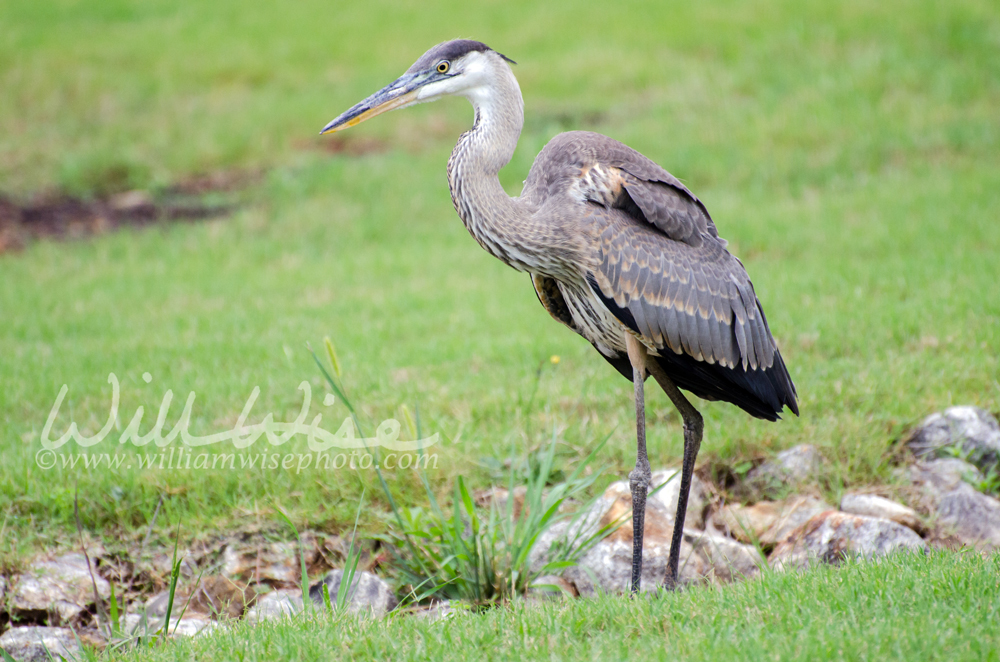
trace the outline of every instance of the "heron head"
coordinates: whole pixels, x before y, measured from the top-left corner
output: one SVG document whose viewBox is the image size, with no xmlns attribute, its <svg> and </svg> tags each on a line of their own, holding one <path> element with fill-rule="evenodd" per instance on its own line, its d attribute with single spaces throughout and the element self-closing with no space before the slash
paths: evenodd
<svg viewBox="0 0 1000 662">
<path fill-rule="evenodd" d="M 469 40 L 453 40 L 436 45 L 419 58 L 400 78 L 352 107 L 327 124 L 320 133 L 324 134 L 346 129 L 387 111 L 436 100 L 446 96 L 465 96 L 475 100 L 476 96 L 488 94 L 491 77 L 499 65 L 505 67 L 503 61 L 514 62 L 480 42 Z"/>
</svg>

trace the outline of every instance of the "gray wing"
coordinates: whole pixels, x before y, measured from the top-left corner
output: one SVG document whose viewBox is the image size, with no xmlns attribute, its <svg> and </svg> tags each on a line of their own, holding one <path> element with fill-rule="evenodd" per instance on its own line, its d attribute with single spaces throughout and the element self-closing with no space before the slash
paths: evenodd
<svg viewBox="0 0 1000 662">
<path fill-rule="evenodd" d="M 609 207 L 623 208 L 658 229 L 671 239 L 700 247 L 704 236 L 718 239 L 717 229 L 702 202 L 676 178 L 656 163 L 629 147 L 604 135 L 590 132 L 576 131 L 557 135 L 539 155 L 529 175 L 526 188 L 544 192 L 547 196 L 560 191 Z"/>
<path fill-rule="evenodd" d="M 596 208 L 590 217 L 602 226 L 595 267 L 588 277 L 592 288 L 606 303 L 614 302 L 609 308 L 627 325 L 657 348 L 730 368 L 741 366 L 745 370 L 767 369 L 773 365 L 776 348 L 751 282 L 741 263 L 718 242 L 705 240 L 698 247 L 668 238 L 654 228 L 643 225 L 624 210 Z"/>
<path fill-rule="evenodd" d="M 538 156 L 525 187 L 549 197 L 564 194 L 586 205 L 587 217 L 584 221 L 596 236 L 588 281 L 618 318 L 656 347 L 712 364 L 755 370 L 771 368 L 777 348 L 747 273 L 740 261 L 728 253 L 704 205 L 678 180 L 661 167 L 626 145 L 598 133 L 570 132 L 555 137 Z"/>
</svg>

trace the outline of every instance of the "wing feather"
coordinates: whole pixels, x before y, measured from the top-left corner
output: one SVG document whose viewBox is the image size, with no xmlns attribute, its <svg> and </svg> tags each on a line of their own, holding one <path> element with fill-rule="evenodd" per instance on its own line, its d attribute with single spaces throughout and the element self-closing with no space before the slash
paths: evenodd
<svg viewBox="0 0 1000 662">
<path fill-rule="evenodd" d="M 539 156 L 526 182 L 524 200 L 540 205 L 544 195 L 587 206 L 578 222 L 592 240 L 586 271 L 580 274 L 611 314 L 662 356 L 676 356 L 660 364 L 687 371 L 677 379 L 702 397 L 732 401 L 755 415 L 772 419 L 785 404 L 796 411 L 795 392 L 743 264 L 729 253 L 704 205 L 677 179 L 641 154 L 603 135 L 573 131 L 554 138 Z"/>
</svg>

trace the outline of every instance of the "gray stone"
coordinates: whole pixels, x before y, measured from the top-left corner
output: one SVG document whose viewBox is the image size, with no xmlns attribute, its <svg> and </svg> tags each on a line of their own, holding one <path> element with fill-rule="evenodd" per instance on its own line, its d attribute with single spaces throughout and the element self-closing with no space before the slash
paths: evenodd
<svg viewBox="0 0 1000 662">
<path fill-rule="evenodd" d="M 203 616 L 191 615 L 185 614 L 184 618 L 177 620 L 171 620 L 171 625 L 169 631 L 170 636 L 190 637 L 203 635 L 212 632 L 220 627 L 219 623 Z"/>
<path fill-rule="evenodd" d="M 1000 501 L 994 498 L 979 492 L 965 482 L 939 498 L 937 508 L 938 524 L 947 533 L 954 536 L 962 545 L 986 552 L 991 552 L 1000 548 Z"/>
<path fill-rule="evenodd" d="M 218 623 L 203 614 L 185 612 L 182 619 L 172 615 L 168 632 L 168 636 L 194 636 L 208 633 L 220 627 Z M 132 613 L 128 613 L 124 618 L 123 629 L 126 633 L 134 635 L 153 635 L 163 627 L 164 623 L 163 615 L 159 617 Z"/>
<path fill-rule="evenodd" d="M 768 494 L 778 492 L 784 486 L 804 483 L 815 478 L 822 466 L 824 459 L 816 447 L 810 444 L 802 444 L 780 452 L 774 460 L 766 462 L 748 472 L 746 481 L 750 487 Z"/>
<path fill-rule="evenodd" d="M 72 632 L 69 628 L 35 626 L 26 626 L 22 627 L 14 627 L 0 637 L 0 648 L 18 662 L 47 662 L 51 659 L 60 660 L 76 660 L 82 658 L 82 651 Z"/>
<path fill-rule="evenodd" d="M 656 501 L 663 505 L 671 523 L 675 518 L 680 488 L 680 468 L 662 470 L 653 473 L 649 488 L 651 492 L 661 485 L 665 485 L 649 497 L 648 501 Z M 708 501 L 708 491 L 704 483 L 695 474 L 692 478 L 684 524 L 685 529 L 703 529 L 705 524 L 705 512 Z M 630 488 L 626 481 L 615 485 L 621 485 L 631 498 Z"/>
<path fill-rule="evenodd" d="M 548 550 L 556 540 L 574 540 L 581 541 L 595 534 L 602 528 L 619 521 L 621 529 L 626 529 L 631 540 L 631 491 L 627 481 L 619 481 L 610 485 L 600 497 L 594 501 L 586 511 L 571 518 L 557 522 L 539 537 L 530 555 L 533 572 L 539 572 L 546 561 Z M 661 535 L 664 527 L 672 531 L 679 490 L 679 471 L 674 468 L 653 472 L 650 484 L 651 491 L 665 482 L 665 486 L 647 499 L 644 535 L 645 539 Z M 685 528 L 700 529 L 704 527 L 704 514 L 708 499 L 705 484 L 694 475 L 685 518 Z"/>
<path fill-rule="evenodd" d="M 906 506 L 882 497 L 875 495 L 855 493 L 845 493 L 841 499 L 840 510 L 847 513 L 890 520 L 914 530 L 920 534 L 925 528 L 915 510 Z"/>
<path fill-rule="evenodd" d="M 251 536 L 249 539 L 235 540 L 226 545 L 222 553 L 222 575 L 238 585 L 244 586 L 260 583 L 282 588 L 294 588 L 301 584 L 300 544 L 294 541 L 268 541 Z M 338 538 L 310 531 L 301 533 L 301 552 L 304 552 L 307 568 L 311 572 L 329 569 L 328 557 L 344 553 Z"/>
<path fill-rule="evenodd" d="M 89 570 L 84 554 L 66 554 L 51 561 L 40 561 L 32 563 L 18 579 L 11 590 L 10 608 L 13 614 L 27 618 L 36 618 L 45 613 L 52 622 L 60 625 L 68 623 L 76 618 L 90 605 L 94 604 L 94 584 L 101 599 L 107 599 L 110 594 L 110 586 L 91 565 Z"/>
<path fill-rule="evenodd" d="M 628 591 L 631 574 L 632 546 L 631 491 L 627 482 L 621 481 L 613 484 L 587 509 L 574 519 L 558 522 L 540 536 L 531 555 L 533 572 L 541 572 L 549 557 L 548 552 L 555 541 L 581 541 L 594 535 L 603 528 L 608 528 L 607 536 L 594 544 L 579 560 L 576 566 L 563 571 L 562 576 L 581 596 Z M 651 488 L 666 483 L 661 490 L 647 499 L 644 527 L 644 544 L 642 586 L 644 591 L 654 590 L 663 584 L 674 525 L 679 479 L 676 470 L 663 470 L 653 474 Z M 690 584 L 714 577 L 724 582 L 733 576 L 753 573 L 747 561 L 755 555 L 734 541 L 726 542 L 723 537 L 711 535 L 695 528 L 685 528 L 680 551 L 679 580 L 680 584 Z M 707 491 L 703 483 L 694 476 L 686 519 L 703 528 Z"/>
<path fill-rule="evenodd" d="M 994 417 L 984 410 L 971 406 L 956 406 L 928 416 L 913 433 L 906 443 L 917 458 L 928 458 L 942 455 L 950 451 L 960 453 L 981 470 L 986 471 L 997 467 L 1000 462 L 1000 425 Z"/>
<path fill-rule="evenodd" d="M 816 515 L 834 508 L 821 500 L 806 494 L 778 501 L 764 501 L 748 506 L 737 504 L 728 505 L 719 510 L 713 518 L 713 522 L 725 533 L 745 543 L 768 545 L 775 544 Z"/>
<path fill-rule="evenodd" d="M 293 542 L 271 542 L 256 547 L 233 544 L 227 545 L 223 553 L 222 574 L 235 580 L 251 581 L 293 585 L 301 581 L 301 568 L 297 556 L 298 544 Z"/>
<path fill-rule="evenodd" d="M 412 613 L 414 617 L 420 619 L 432 622 L 448 620 L 453 617 L 457 610 L 451 601 L 446 600 L 433 603 L 428 607 Z"/>
<path fill-rule="evenodd" d="M 617 483 L 614 484 L 584 510 L 550 525 L 537 539 L 529 554 L 530 568 L 533 573 L 543 572 L 544 564 L 550 561 L 549 552 L 553 544 L 579 544 L 597 534 L 601 528 L 612 524 L 615 518 L 623 516 L 625 507 L 619 503 L 622 498 Z M 647 503 L 647 519 L 651 513 Z M 630 495 L 627 508 L 630 509 Z M 618 504 L 613 511 L 611 508 Z"/>
<path fill-rule="evenodd" d="M 956 488 L 965 481 L 983 481 L 983 476 L 975 466 L 958 458 L 943 458 L 926 461 L 918 461 L 909 468 L 909 477 L 912 482 L 922 488 L 922 492 L 928 500 L 930 510 L 936 510 L 937 501 L 945 494 Z"/>
<path fill-rule="evenodd" d="M 398 605 L 398 601 L 391 587 L 383 580 L 369 572 L 360 572 L 355 574 L 348 595 L 348 612 L 367 612 L 378 617 L 383 616 Z M 343 570 L 337 569 L 329 572 L 324 579 L 310 588 L 310 597 L 315 604 L 322 606 L 324 601 L 322 589 L 323 583 L 327 585 L 331 603 L 335 605 L 340 587 L 343 574 Z"/>
<path fill-rule="evenodd" d="M 193 594 L 179 586 L 175 592 L 172 613 L 177 614 L 183 610 L 212 616 L 219 619 L 230 618 L 238 618 L 243 615 L 246 608 L 254 603 L 257 596 L 255 589 L 238 585 L 232 580 L 219 576 L 210 576 L 201 579 Z M 148 599 L 145 606 L 145 613 L 151 617 L 165 617 L 169 596 L 169 591 L 162 591 Z"/>
<path fill-rule="evenodd" d="M 631 528 L 629 525 L 627 536 L 610 536 L 599 542 L 580 559 L 578 565 L 565 570 L 563 576 L 574 585 L 581 597 L 591 597 L 601 593 L 614 594 L 627 592 L 630 587 L 632 552 Z M 665 538 L 658 536 L 644 538 L 643 565 L 641 576 L 641 590 L 645 592 L 657 590 L 664 582 L 670 546 L 669 534 Z M 678 577 L 678 583 L 683 585 L 701 582 L 711 568 L 700 554 L 695 553 L 694 541 L 706 534 L 695 530 L 686 530 L 682 539 Z"/>
<path fill-rule="evenodd" d="M 918 462 L 909 468 L 909 478 L 920 490 L 922 506 L 930 513 L 936 528 L 933 537 L 936 543 L 950 547 L 965 546 L 984 551 L 1000 550 L 1000 503 L 997 499 L 981 493 L 966 481 L 980 482 L 984 476 L 972 465 L 957 458 L 947 458 Z"/>
<path fill-rule="evenodd" d="M 704 558 L 714 577 L 718 582 L 725 583 L 740 579 L 753 577 L 759 574 L 761 568 L 768 564 L 756 547 L 739 543 L 731 538 L 723 536 L 706 533 L 693 540 L 696 551 Z"/>
<path fill-rule="evenodd" d="M 855 556 L 867 559 L 882 557 L 894 552 L 904 550 L 927 552 L 927 545 L 913 530 L 891 521 L 833 511 L 827 511 L 815 516 L 801 527 L 792 532 L 774 549 L 769 560 L 772 567 L 779 570 L 801 569 L 818 562 L 837 564 L 846 556 Z"/>
<path fill-rule="evenodd" d="M 165 579 L 169 577 L 172 571 L 172 564 L 174 560 L 173 549 L 169 552 L 160 552 L 150 557 L 143 557 L 137 564 L 139 569 Z M 177 550 L 177 558 L 180 562 L 180 576 L 189 579 L 194 578 L 199 574 L 197 565 L 190 550 Z"/>
<path fill-rule="evenodd" d="M 245 617 L 247 621 L 254 623 L 281 618 L 287 618 L 302 611 L 303 606 L 301 590 L 291 589 L 279 589 L 259 597 L 255 605 L 248 610 Z"/>
</svg>

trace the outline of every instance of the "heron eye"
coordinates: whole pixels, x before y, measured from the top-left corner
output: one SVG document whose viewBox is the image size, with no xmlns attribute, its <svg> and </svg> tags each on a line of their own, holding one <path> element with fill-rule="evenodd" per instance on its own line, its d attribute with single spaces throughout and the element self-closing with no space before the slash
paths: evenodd
<svg viewBox="0 0 1000 662">
<path fill-rule="evenodd" d="M 448 72 L 451 64 L 447 61 L 443 61 L 438 64 L 436 68 L 438 72 L 443 74 Z"/>
</svg>

